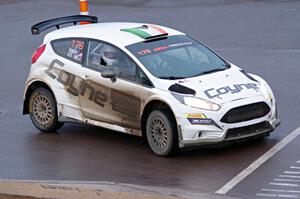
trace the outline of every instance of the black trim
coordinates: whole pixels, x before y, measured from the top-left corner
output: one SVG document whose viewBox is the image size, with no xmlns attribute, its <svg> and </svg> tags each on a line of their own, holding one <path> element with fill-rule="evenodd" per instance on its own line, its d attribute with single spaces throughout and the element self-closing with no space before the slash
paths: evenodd
<svg viewBox="0 0 300 199">
<path fill-rule="evenodd" d="M 229 123 L 229 124 L 233 123 L 237 123 L 251 120 L 259 118 L 264 117 L 271 111 L 270 107 L 264 102 L 256 102 L 258 103 L 254 103 L 241 106 L 230 109 L 226 114 L 222 117 L 221 122 L 225 123 Z"/>
<path fill-rule="evenodd" d="M 259 134 L 270 132 L 272 132 L 274 129 L 269 122 L 265 121 L 259 123 L 241 127 L 228 129 L 226 133 L 225 141 L 235 139 L 252 136 Z"/>
<path fill-rule="evenodd" d="M 149 39 L 149 38 L 142 42 L 146 43 L 155 42 L 155 41 L 168 39 L 168 35 L 163 36 L 159 35 L 160 36 L 156 36 L 154 37 Z"/>
<path fill-rule="evenodd" d="M 58 18 L 47 20 L 36 24 L 31 27 L 31 32 L 33 35 L 37 35 L 46 30 L 50 28 L 55 27 L 58 29 L 61 28 L 58 26 L 65 24 L 72 23 L 75 25 L 79 22 L 83 22 L 98 23 L 98 19 L 96 16 L 78 15 L 72 15 L 74 16 L 69 16 Z"/>
<path fill-rule="evenodd" d="M 23 109 L 22 114 L 24 115 L 29 114 L 29 111 L 27 106 L 28 102 L 27 96 L 23 101 Z"/>
<path fill-rule="evenodd" d="M 281 125 L 281 121 L 278 119 L 273 123 L 273 127 L 276 128 L 280 126 Z"/>
<path fill-rule="evenodd" d="M 184 94 L 195 95 L 196 93 L 196 91 L 192 89 L 182 85 L 176 83 L 172 85 L 171 85 L 168 90 L 176 93 Z"/>
<path fill-rule="evenodd" d="M 168 36 L 167 32 L 166 34 L 157 35 L 151 36 L 145 38 L 147 42 L 150 42 L 154 40 L 155 41 L 156 40 L 163 39 L 168 37 Z"/>
<path fill-rule="evenodd" d="M 244 70 L 241 70 L 239 71 L 243 74 L 249 79 L 253 81 L 258 82 L 258 81 L 245 71 Z"/>
</svg>

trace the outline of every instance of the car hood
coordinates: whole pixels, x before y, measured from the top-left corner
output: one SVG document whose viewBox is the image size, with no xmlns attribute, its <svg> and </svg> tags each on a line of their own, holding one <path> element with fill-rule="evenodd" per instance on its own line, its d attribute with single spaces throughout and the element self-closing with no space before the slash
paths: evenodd
<svg viewBox="0 0 300 199">
<path fill-rule="evenodd" d="M 193 95 L 196 97 L 208 100 L 218 104 L 221 104 L 229 102 L 261 95 L 259 87 L 259 82 L 252 77 L 244 71 L 240 69 L 231 67 L 231 68 L 226 70 L 191 78 L 176 80 L 162 80 L 160 88 L 161 89 L 170 91 L 174 93 Z"/>
</svg>

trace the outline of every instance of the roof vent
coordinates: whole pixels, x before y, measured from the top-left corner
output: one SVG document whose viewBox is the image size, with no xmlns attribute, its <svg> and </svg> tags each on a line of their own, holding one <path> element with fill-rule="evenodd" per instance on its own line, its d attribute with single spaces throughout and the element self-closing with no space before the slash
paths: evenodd
<svg viewBox="0 0 300 199">
<path fill-rule="evenodd" d="M 147 40 L 156 38 L 163 37 L 167 36 L 169 34 L 166 31 L 159 27 L 154 25 L 141 25 L 143 26 L 133 28 L 129 28 L 121 29 L 121 31 L 128 32 L 132 34 L 136 35 L 142 38 Z"/>
</svg>

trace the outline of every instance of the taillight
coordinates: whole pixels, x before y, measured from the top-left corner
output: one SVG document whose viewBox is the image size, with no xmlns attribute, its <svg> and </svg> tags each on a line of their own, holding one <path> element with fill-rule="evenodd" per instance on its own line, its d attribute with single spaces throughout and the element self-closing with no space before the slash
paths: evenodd
<svg viewBox="0 0 300 199">
<path fill-rule="evenodd" d="M 35 51 L 32 56 L 32 64 L 34 64 L 42 54 L 44 51 L 46 47 L 46 44 L 44 44 L 41 46 L 36 50 Z"/>
</svg>

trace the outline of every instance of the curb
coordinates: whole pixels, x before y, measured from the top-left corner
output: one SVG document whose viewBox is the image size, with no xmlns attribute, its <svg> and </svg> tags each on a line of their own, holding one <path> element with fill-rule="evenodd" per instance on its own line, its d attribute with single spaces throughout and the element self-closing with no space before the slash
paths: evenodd
<svg viewBox="0 0 300 199">
<path fill-rule="evenodd" d="M 0 194 L 0 198 L 3 199 L 36 199 L 36 198 L 24 196 L 9 195 L 4 194 Z"/>
<path fill-rule="evenodd" d="M 148 187 L 144 186 L 109 182 L 94 182 L 54 181 L 36 181 L 14 180 L 0 180 L 0 198 L 9 199 L 32 199 L 36 198 L 71 199 L 77 199 L 81 198 L 90 199 L 129 199 L 133 198 L 148 199 L 177 199 L 181 198 L 192 199 L 202 199 L 206 198 L 215 199 L 235 199 L 228 196 L 204 193 L 195 190 L 185 189 L 175 189 L 159 187 Z"/>
</svg>

